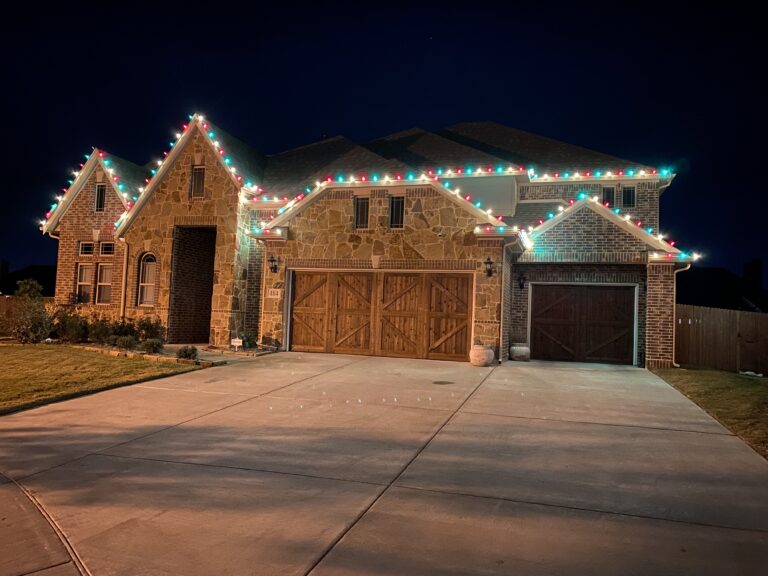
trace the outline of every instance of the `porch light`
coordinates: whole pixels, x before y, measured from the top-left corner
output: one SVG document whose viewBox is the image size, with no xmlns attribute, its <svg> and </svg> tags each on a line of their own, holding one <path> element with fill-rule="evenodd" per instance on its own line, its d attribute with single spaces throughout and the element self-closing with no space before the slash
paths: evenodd
<svg viewBox="0 0 768 576">
<path fill-rule="evenodd" d="M 519 274 L 517 278 L 518 286 L 519 289 L 522 290 L 524 289 L 526 280 L 525 276 L 521 273 L 522 274 Z"/>
<path fill-rule="evenodd" d="M 269 269 L 272 274 L 277 273 L 279 268 L 279 260 L 273 255 L 275 254 L 271 254 L 268 259 Z"/>
<path fill-rule="evenodd" d="M 494 273 L 494 264 L 493 260 L 489 257 L 484 261 L 486 276 L 488 277 L 492 277 Z"/>
</svg>

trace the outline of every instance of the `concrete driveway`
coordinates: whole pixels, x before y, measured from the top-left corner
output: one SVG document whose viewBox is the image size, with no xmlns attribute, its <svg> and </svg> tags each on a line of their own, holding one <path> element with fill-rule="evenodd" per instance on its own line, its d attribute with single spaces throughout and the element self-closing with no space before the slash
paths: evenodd
<svg viewBox="0 0 768 576">
<path fill-rule="evenodd" d="M 764 574 L 768 561 L 768 463 L 663 381 L 642 369 L 547 363 L 511 364 L 482 370 L 464 363 L 287 353 L 118 389 L 0 418 L 0 511 L 0 574 L 74 575 L 80 573 L 120 575 L 220 574 L 405 575 L 513 574 L 656 575 Z"/>
</svg>

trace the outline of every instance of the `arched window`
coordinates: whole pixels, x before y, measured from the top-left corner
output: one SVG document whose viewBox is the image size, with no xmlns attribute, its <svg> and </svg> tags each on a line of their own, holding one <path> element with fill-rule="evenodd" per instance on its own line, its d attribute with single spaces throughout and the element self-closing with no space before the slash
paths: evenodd
<svg viewBox="0 0 768 576">
<path fill-rule="evenodd" d="M 157 270 L 157 261 L 155 255 L 148 253 L 141 256 L 139 267 L 139 280 L 138 305 L 154 305 L 156 300 Z"/>
</svg>

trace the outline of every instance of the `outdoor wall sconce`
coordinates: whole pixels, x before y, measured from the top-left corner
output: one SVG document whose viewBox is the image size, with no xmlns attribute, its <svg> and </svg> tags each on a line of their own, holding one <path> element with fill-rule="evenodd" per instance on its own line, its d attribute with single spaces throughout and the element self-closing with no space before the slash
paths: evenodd
<svg viewBox="0 0 768 576">
<path fill-rule="evenodd" d="M 268 259 L 269 269 L 272 274 L 277 273 L 278 269 L 279 269 L 279 260 L 273 255 L 275 254 L 271 254 Z"/>
<path fill-rule="evenodd" d="M 484 261 L 486 276 L 488 277 L 492 277 L 494 273 L 494 264 L 493 260 L 489 257 Z"/>
<path fill-rule="evenodd" d="M 525 285 L 526 278 L 523 274 L 519 274 L 517 278 L 518 286 L 519 289 L 522 290 L 524 289 Z"/>
</svg>

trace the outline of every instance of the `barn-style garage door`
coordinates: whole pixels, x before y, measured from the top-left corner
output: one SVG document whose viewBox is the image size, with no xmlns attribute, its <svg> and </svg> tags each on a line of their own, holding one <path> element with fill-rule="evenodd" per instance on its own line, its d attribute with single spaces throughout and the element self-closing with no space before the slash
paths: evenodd
<svg viewBox="0 0 768 576">
<path fill-rule="evenodd" d="M 471 315 L 471 274 L 341 272 L 310 272 L 298 271 L 293 273 L 293 297 L 291 319 L 291 350 L 454 360 L 465 360 L 468 356 Z"/>
<path fill-rule="evenodd" d="M 625 286 L 558 285 L 534 284 L 532 288 L 531 319 L 531 356 L 536 359 L 627 364 L 633 364 L 634 328 L 634 287 Z"/>
</svg>

